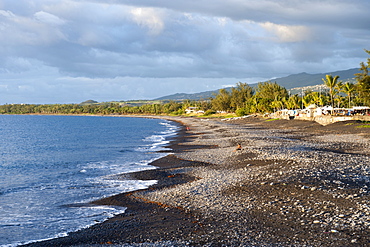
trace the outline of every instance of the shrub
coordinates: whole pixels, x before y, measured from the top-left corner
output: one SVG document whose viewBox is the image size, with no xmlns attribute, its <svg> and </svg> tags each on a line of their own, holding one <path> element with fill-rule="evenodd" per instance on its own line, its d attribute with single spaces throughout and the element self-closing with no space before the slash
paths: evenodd
<svg viewBox="0 0 370 247">
<path fill-rule="evenodd" d="M 204 116 L 208 116 L 216 113 L 216 111 L 210 109 L 208 110 L 204 113 Z"/>
<path fill-rule="evenodd" d="M 238 117 L 244 116 L 248 114 L 247 110 L 244 108 L 238 108 L 235 112 Z"/>
</svg>

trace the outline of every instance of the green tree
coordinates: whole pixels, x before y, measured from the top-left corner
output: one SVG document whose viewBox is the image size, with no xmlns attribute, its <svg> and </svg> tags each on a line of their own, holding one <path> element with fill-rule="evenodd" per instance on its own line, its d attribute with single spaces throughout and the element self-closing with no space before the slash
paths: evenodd
<svg viewBox="0 0 370 247">
<path fill-rule="evenodd" d="M 257 110 L 261 112 L 272 112 L 273 109 L 277 109 L 281 107 L 283 99 L 288 97 L 288 91 L 283 87 L 279 85 L 275 82 L 274 83 L 268 82 L 260 82 L 257 86 L 256 95 L 255 93 L 256 98 L 255 99 L 257 103 L 258 101 L 258 107 L 256 103 L 256 106 Z M 277 101 L 281 101 L 278 104 Z"/>
<path fill-rule="evenodd" d="M 302 98 L 302 99 L 304 106 L 307 107 L 310 105 L 315 103 L 315 100 L 312 94 L 308 94 L 306 95 Z"/>
<path fill-rule="evenodd" d="M 297 95 L 299 94 L 295 94 L 295 95 L 290 96 L 288 100 L 286 101 L 286 105 L 288 109 L 297 109 L 301 107 L 301 98 Z"/>
<path fill-rule="evenodd" d="M 275 82 L 274 83 L 270 82 L 259 82 L 257 86 L 257 90 L 256 95 L 261 98 L 264 98 L 272 100 L 276 99 L 278 97 L 283 98 L 288 97 L 288 91 L 283 87 L 279 85 Z"/>
<path fill-rule="evenodd" d="M 311 94 L 312 98 L 312 102 L 318 106 L 320 105 L 320 104 L 321 98 L 320 100 L 321 94 L 320 96 L 319 92 L 312 92 Z"/>
<path fill-rule="evenodd" d="M 231 94 L 225 89 L 220 89 L 218 94 L 217 94 L 215 98 L 212 99 L 211 104 L 212 102 L 212 107 L 214 110 L 221 111 L 230 111 L 231 109 Z"/>
<path fill-rule="evenodd" d="M 329 92 L 331 100 L 331 106 L 334 107 L 334 102 L 335 88 L 338 82 L 339 75 L 334 77 L 331 75 L 326 75 L 326 78 L 324 79 L 322 79 L 325 85 L 329 88 Z"/>
<path fill-rule="evenodd" d="M 237 88 L 232 88 L 230 102 L 231 106 L 233 110 L 236 110 L 240 108 L 244 108 L 246 103 L 253 95 L 253 89 L 248 84 L 239 82 L 236 87 Z"/>
<path fill-rule="evenodd" d="M 347 95 L 348 99 L 348 108 L 352 107 L 351 106 L 351 97 L 352 95 L 355 91 L 355 84 L 354 84 L 350 82 L 347 82 L 342 86 L 341 91 Z"/>
<path fill-rule="evenodd" d="M 256 111 L 262 113 L 272 112 L 271 104 L 271 100 L 270 100 L 266 98 L 256 98 L 256 99 L 258 103 L 257 105 L 256 103 Z"/>
<path fill-rule="evenodd" d="M 274 110 L 275 111 L 280 110 L 284 108 L 284 102 L 285 100 L 280 98 L 279 96 L 276 96 L 274 100 L 270 103 L 270 105 Z"/>
<path fill-rule="evenodd" d="M 163 113 L 170 114 L 178 114 L 178 110 L 182 108 L 182 104 L 178 102 L 172 101 L 170 101 L 170 102 L 163 105 Z"/>
<path fill-rule="evenodd" d="M 370 65 L 370 58 L 367 59 L 367 65 L 363 62 L 360 63 L 360 69 L 361 73 L 359 73 L 355 74 L 357 83 L 357 87 L 358 95 L 360 99 L 364 105 L 370 105 L 370 77 L 369 73 Z M 370 54 L 370 50 L 364 50 L 369 54 Z"/>
</svg>

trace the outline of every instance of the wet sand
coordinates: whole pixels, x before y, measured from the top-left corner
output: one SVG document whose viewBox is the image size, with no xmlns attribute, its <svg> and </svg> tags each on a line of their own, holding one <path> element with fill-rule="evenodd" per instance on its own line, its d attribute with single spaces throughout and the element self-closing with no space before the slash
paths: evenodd
<svg viewBox="0 0 370 247">
<path fill-rule="evenodd" d="M 184 127 L 170 146 L 173 150 L 173 154 L 153 162 L 158 169 L 121 175 L 121 179 L 128 178 L 158 180 L 157 184 L 147 189 L 122 194 L 92 202 L 96 204 L 126 206 L 126 212 L 104 222 L 71 234 L 66 237 L 32 244 L 28 246 L 211 246 L 368 246 L 370 242 L 370 158 L 369 147 L 370 129 L 355 121 L 338 123 L 322 126 L 314 122 L 294 120 L 282 120 L 268 121 L 262 118 L 252 117 L 231 121 L 226 121 L 190 118 L 168 118 L 182 123 Z M 241 144 L 242 150 L 235 151 L 237 143 Z M 191 128 L 187 132 L 185 126 Z"/>
</svg>

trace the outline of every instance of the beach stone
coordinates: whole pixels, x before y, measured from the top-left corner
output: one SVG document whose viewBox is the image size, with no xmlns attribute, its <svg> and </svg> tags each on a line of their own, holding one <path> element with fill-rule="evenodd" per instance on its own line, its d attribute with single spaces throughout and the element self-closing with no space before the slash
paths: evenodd
<svg viewBox="0 0 370 247">
<path fill-rule="evenodd" d="M 195 215 L 197 222 L 191 228 L 177 229 L 160 236 L 161 242 L 181 243 L 198 246 L 348 246 L 351 241 L 357 246 L 366 246 L 370 241 L 370 212 L 369 197 L 370 151 L 369 132 L 338 123 L 327 126 L 322 126 L 314 122 L 294 120 L 281 120 L 267 121 L 263 118 L 242 118 L 225 121 L 210 119 L 167 117 L 192 127 L 188 137 L 181 137 L 185 141 L 173 146 L 176 165 L 184 168 L 177 172 L 196 179 L 188 182 L 153 188 L 143 191 L 137 191 L 133 195 L 137 198 L 167 206 L 169 214 L 173 208 L 181 210 L 176 214 Z M 146 242 L 160 243 L 154 239 L 145 238 L 150 233 L 137 229 Z M 237 143 L 241 143 L 243 149 L 237 152 L 233 152 Z M 158 219 L 170 220 L 172 215 L 167 215 Z M 120 244 L 131 239 L 129 237 L 120 239 Z M 171 225 L 161 225 L 156 227 L 170 228 Z"/>
</svg>

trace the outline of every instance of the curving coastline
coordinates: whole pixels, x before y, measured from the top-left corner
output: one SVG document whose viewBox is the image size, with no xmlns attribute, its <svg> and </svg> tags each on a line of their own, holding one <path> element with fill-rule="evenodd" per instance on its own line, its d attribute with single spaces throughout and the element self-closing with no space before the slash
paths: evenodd
<svg viewBox="0 0 370 247">
<path fill-rule="evenodd" d="M 33 246 L 221 246 L 367 246 L 370 241 L 370 166 L 369 145 L 370 132 L 368 128 L 357 128 L 362 125 L 356 121 L 338 123 L 322 126 L 314 122 L 294 120 L 280 120 L 270 121 L 254 117 L 227 122 L 216 120 L 174 117 L 166 119 L 181 122 L 191 130 L 186 131 L 185 127 L 171 144 L 175 153 L 152 163 L 159 169 L 122 175 L 122 179 L 130 178 L 145 179 L 157 179 L 159 183 L 148 189 L 122 194 L 94 202 L 98 204 L 119 205 L 129 207 L 125 213 L 100 224 L 71 234 L 67 237 L 28 245 Z M 238 142 L 242 145 L 242 150 L 234 152 Z"/>
</svg>

